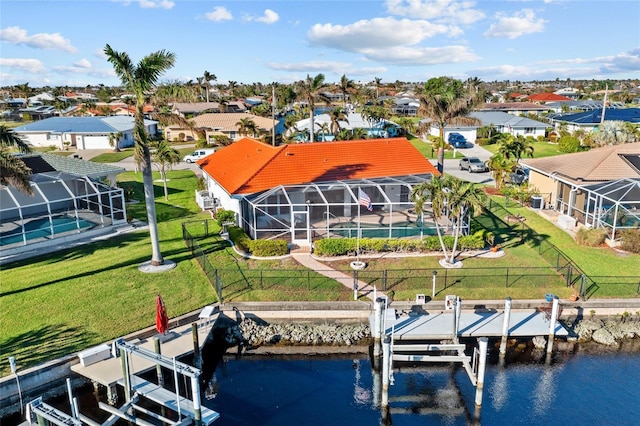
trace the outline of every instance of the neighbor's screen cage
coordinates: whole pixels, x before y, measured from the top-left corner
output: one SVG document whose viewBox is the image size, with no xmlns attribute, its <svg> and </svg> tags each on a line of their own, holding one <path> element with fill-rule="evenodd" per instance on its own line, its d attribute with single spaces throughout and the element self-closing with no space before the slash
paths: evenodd
<svg viewBox="0 0 640 426">
<path fill-rule="evenodd" d="M 310 242 L 319 238 L 342 237 L 357 238 L 359 233 L 361 238 L 419 238 L 437 233 L 428 202 L 424 215 L 417 215 L 411 193 L 413 186 L 431 180 L 431 174 L 373 179 L 348 180 L 298 185 L 282 185 L 267 191 L 249 196 L 242 200 L 241 222 L 244 228 L 253 239 L 281 239 L 306 240 Z M 451 223 L 440 223 L 443 227 L 443 231 L 451 230 Z M 468 222 L 465 222 L 464 227 L 468 229 Z M 367 207 L 369 200 L 371 209 Z"/>
<path fill-rule="evenodd" d="M 87 177 L 63 172 L 48 172 L 33 175 L 31 179 L 32 195 L 25 194 L 14 187 L 3 187 L 0 191 L 0 244 L 4 247 L 15 245 L 24 245 L 44 239 L 50 239 L 66 235 L 70 232 L 74 232 L 126 222 L 124 191 L 120 188 L 114 188 Z"/>
<path fill-rule="evenodd" d="M 633 179 L 627 178 L 614 181 L 586 186 L 587 195 L 585 203 L 586 223 L 594 227 L 607 229 L 610 239 L 614 241 L 619 230 L 630 229 L 640 227 L 640 179 Z"/>
</svg>

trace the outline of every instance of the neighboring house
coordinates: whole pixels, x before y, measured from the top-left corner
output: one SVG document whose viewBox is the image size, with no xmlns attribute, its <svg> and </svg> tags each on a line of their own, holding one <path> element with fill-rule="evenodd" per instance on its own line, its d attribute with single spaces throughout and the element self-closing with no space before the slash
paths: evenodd
<svg viewBox="0 0 640 426">
<path fill-rule="evenodd" d="M 370 121 L 360 113 L 353 113 L 349 112 L 347 116 L 348 122 L 343 121 L 339 121 L 340 129 L 353 130 L 357 128 L 362 128 L 366 130 L 368 136 L 385 138 L 398 136 L 402 130 L 400 126 L 388 120 L 382 120 L 378 122 Z M 329 129 L 331 125 L 331 120 L 329 114 L 320 114 L 313 117 L 316 136 L 319 142 L 323 136 L 321 133 L 318 135 L 319 130 L 325 123 Z M 284 134 L 290 134 L 296 131 L 309 131 L 310 127 L 310 118 L 305 118 L 295 123 L 293 127 L 287 130 Z M 335 138 L 328 132 L 324 135 L 325 141 L 331 141 Z"/>
<path fill-rule="evenodd" d="M 230 101 L 224 103 L 224 112 L 229 113 L 239 113 L 246 112 L 247 108 L 243 101 Z"/>
<path fill-rule="evenodd" d="M 202 170 L 207 189 L 199 196 L 215 200 L 214 207 L 235 211 L 238 223 L 253 239 L 283 239 L 293 244 L 308 247 L 315 239 L 333 236 L 356 236 L 360 229 L 362 237 L 416 237 L 435 232 L 432 222 L 427 222 L 415 214 L 415 207 L 410 197 L 412 186 L 430 180 L 437 172 L 433 165 L 405 138 L 296 144 L 288 144 L 274 147 L 250 138 L 244 138 L 211 154 L 197 163 Z"/>
<path fill-rule="evenodd" d="M 550 124 L 545 123 L 525 117 L 516 116 L 502 111 L 476 111 L 469 114 L 472 117 L 479 119 L 483 124 L 478 127 L 487 126 L 493 126 L 499 133 L 508 133 L 514 136 L 521 135 L 525 137 L 531 136 L 532 138 L 545 137 L 546 131 Z"/>
<path fill-rule="evenodd" d="M 527 96 L 526 99 L 530 102 L 544 104 L 548 102 L 570 101 L 573 100 L 572 98 L 565 96 L 558 95 L 553 93 L 538 93 L 540 94 L 535 94 Z"/>
<path fill-rule="evenodd" d="M 538 115 L 549 111 L 549 109 L 546 105 L 542 106 L 538 104 L 527 102 L 503 102 L 501 103 L 487 103 L 480 107 L 478 111 L 499 111 L 508 113 L 513 115 L 520 116 Z"/>
<path fill-rule="evenodd" d="M 34 122 L 14 128 L 14 132 L 22 136 L 31 145 L 38 147 L 54 146 L 60 149 L 73 148 L 78 150 L 91 149 L 106 149 L 113 148 L 110 144 L 110 135 L 123 134 L 117 143 L 120 148 L 133 146 L 134 142 L 133 138 L 134 118 L 127 116 L 110 116 L 108 117 L 54 117 Z M 156 121 L 145 120 L 145 128 L 149 134 L 154 135 L 158 132 Z"/>
<path fill-rule="evenodd" d="M 395 115 L 406 116 L 417 116 L 418 110 L 420 106 L 420 102 L 418 98 L 404 97 L 396 97 L 395 100 L 395 105 L 392 110 Z"/>
<path fill-rule="evenodd" d="M 530 169 L 529 184 L 539 190 L 544 200 L 545 206 L 560 213 L 559 224 L 566 228 L 571 228 L 581 224 L 591 227 L 607 229 L 611 240 L 615 241 L 617 230 L 640 225 L 640 142 L 627 144 L 616 145 L 593 149 L 589 151 L 535 159 L 522 159 L 521 163 Z"/>
<path fill-rule="evenodd" d="M 177 103 L 172 104 L 172 112 L 180 115 L 184 117 L 189 116 L 196 116 L 205 113 L 220 113 L 220 104 L 217 102 L 206 102 L 184 103 Z"/>
<path fill-rule="evenodd" d="M 579 129 L 589 132 L 597 131 L 603 121 L 621 121 L 636 124 L 640 124 L 640 108 L 609 108 L 603 109 L 596 109 L 578 113 L 556 114 L 548 117 L 557 130 L 563 123 L 568 131 L 572 133 Z"/>
<path fill-rule="evenodd" d="M 64 239 L 68 241 L 81 235 L 86 236 L 88 232 L 96 235 L 108 231 L 110 227 L 127 223 L 124 189 L 110 186 L 110 182 L 115 182 L 115 176 L 124 170 L 123 168 L 86 161 L 80 159 L 44 153 L 19 156 L 32 171 L 30 179 L 33 195 L 26 195 L 12 186 L 4 186 L 0 188 L 0 247 L 2 247 L 2 260 L 13 257 L 19 258 L 20 252 L 58 244 L 56 240 Z"/>
<path fill-rule="evenodd" d="M 258 116 L 246 112 L 244 113 L 204 113 L 193 118 L 192 121 L 196 130 L 186 129 L 180 127 L 176 125 L 171 125 L 164 128 L 165 138 L 170 141 L 178 139 L 191 140 L 198 140 L 197 130 L 206 132 L 206 140 L 210 142 L 214 142 L 213 137 L 216 135 L 223 135 L 227 137 L 232 141 L 244 136 L 239 134 L 239 128 L 237 123 L 244 119 L 249 119 L 255 123 L 258 129 L 259 135 L 271 134 L 274 128 L 278 124 L 277 120 Z"/>
</svg>

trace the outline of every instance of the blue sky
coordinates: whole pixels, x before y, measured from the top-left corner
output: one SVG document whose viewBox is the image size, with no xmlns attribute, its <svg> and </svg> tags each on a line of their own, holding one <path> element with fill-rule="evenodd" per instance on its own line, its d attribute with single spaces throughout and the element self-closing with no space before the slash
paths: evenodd
<svg viewBox="0 0 640 426">
<path fill-rule="evenodd" d="M 381 77 L 382 82 L 407 81 L 425 81 L 431 77 L 446 76 L 457 78 L 478 77 L 485 81 L 518 81 L 568 79 L 617 79 L 640 78 L 640 1 L 542 0 L 468 1 L 438 0 L 404 0 L 314 1 L 96 0 L 68 1 L 0 0 L 0 87 L 28 83 L 31 87 L 52 86 L 118 85 L 118 81 L 103 53 L 104 46 L 109 43 L 114 50 L 127 52 L 136 63 L 146 54 L 163 49 L 176 54 L 176 65 L 162 76 L 161 81 L 187 81 L 202 76 L 205 70 L 217 76 L 217 83 L 236 82 L 290 83 L 309 75 L 324 74 L 327 82 L 336 82 L 344 74 L 352 80 L 367 82 Z"/>
</svg>

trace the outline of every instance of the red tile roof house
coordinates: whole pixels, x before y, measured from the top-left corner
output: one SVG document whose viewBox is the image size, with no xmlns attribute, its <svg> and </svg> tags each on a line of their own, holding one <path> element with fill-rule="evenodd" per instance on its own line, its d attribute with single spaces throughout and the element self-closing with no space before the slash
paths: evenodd
<svg viewBox="0 0 640 426">
<path fill-rule="evenodd" d="M 560 216 L 551 216 L 562 227 L 569 230 L 582 226 L 606 229 L 609 236 L 608 243 L 613 246 L 619 243 L 617 235 L 621 229 L 632 228 L 640 225 L 640 142 L 591 149 L 590 151 L 533 159 L 522 159 L 521 163 L 530 169 L 529 183 L 540 191 L 543 198 L 541 206 L 546 204 L 551 212 L 556 211 Z"/>
<path fill-rule="evenodd" d="M 310 247 L 314 239 L 329 237 L 356 237 L 359 229 L 361 238 L 419 237 L 436 233 L 432 219 L 426 215 L 424 221 L 415 212 L 410 196 L 413 185 L 428 181 L 438 173 L 432 164 L 405 138 L 291 144 L 274 147 L 250 138 L 244 138 L 198 161 L 206 182 L 207 192 L 198 195 L 215 199 L 215 207 L 236 211 L 237 222 L 253 239 L 283 239 L 298 247 Z"/>
</svg>

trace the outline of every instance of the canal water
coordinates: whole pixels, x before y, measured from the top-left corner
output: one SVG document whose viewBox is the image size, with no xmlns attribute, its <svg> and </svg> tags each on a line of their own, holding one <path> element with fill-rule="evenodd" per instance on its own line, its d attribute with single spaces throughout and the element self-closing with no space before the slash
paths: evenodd
<svg viewBox="0 0 640 426">
<path fill-rule="evenodd" d="M 368 355 L 354 355 L 266 357 L 225 355 L 203 390 L 203 405 L 222 413 L 220 419 L 214 422 L 214 426 L 275 426 L 444 425 L 562 425 L 623 426 L 640 425 L 640 338 L 623 343 L 621 347 L 609 348 L 594 344 L 573 346 L 570 350 L 554 352 L 551 358 L 542 351 L 530 350 L 502 363 L 493 350 L 490 354 L 486 374 L 482 409 L 478 414 L 474 408 L 475 389 L 463 369 L 446 364 L 410 365 L 394 366 L 394 383 L 389 388 L 389 414 L 383 415 L 379 403 L 380 378 L 374 373 Z M 97 409 L 97 399 L 105 400 L 105 395 L 93 395 L 92 386 L 87 385 L 77 393 L 81 412 L 98 421 L 106 420 L 107 413 Z M 47 402 L 69 413 L 67 395 Z M 19 425 L 22 419 L 17 416 L 1 420 L 1 426 Z"/>
<path fill-rule="evenodd" d="M 228 359 L 218 367 L 209 388 L 209 399 L 204 404 L 222 414 L 216 425 L 279 425 L 332 425 L 464 425 L 473 424 L 496 425 L 554 425 L 563 424 L 586 425 L 640 425 L 640 346 L 636 341 L 631 351 L 613 352 L 578 350 L 573 353 L 556 353 L 549 360 L 544 353 L 533 353 L 529 362 L 517 362 L 501 366 L 498 360 L 487 366 L 483 404 L 479 418 L 474 408 L 475 389 L 463 369 L 436 365 L 401 368 L 394 372 L 394 384 L 389 388 L 390 414 L 384 417 L 377 403 L 374 376 L 368 356 L 338 359 L 314 358 L 288 360 L 240 358 Z"/>
</svg>

